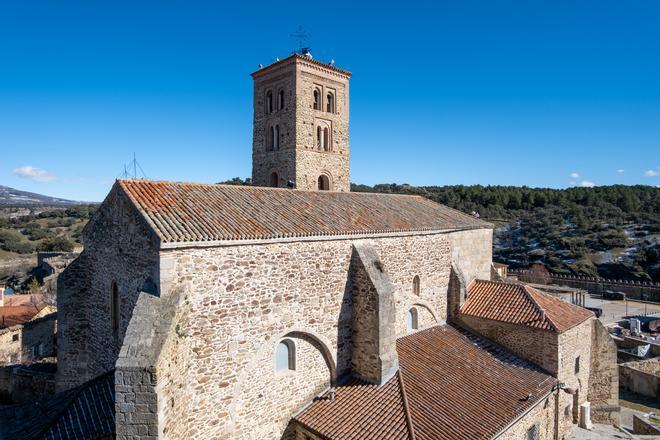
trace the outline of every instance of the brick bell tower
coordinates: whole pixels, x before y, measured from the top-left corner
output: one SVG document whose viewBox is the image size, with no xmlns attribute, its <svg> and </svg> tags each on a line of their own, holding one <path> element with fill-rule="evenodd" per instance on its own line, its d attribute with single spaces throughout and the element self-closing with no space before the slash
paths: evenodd
<svg viewBox="0 0 660 440">
<path fill-rule="evenodd" d="M 314 60 L 307 49 L 251 73 L 254 83 L 253 160 L 252 177 L 254 186 L 291 187 L 303 190 L 324 190 L 350 192 L 349 163 L 349 81 L 352 73 L 334 67 L 334 62 L 326 63 Z"/>
</svg>

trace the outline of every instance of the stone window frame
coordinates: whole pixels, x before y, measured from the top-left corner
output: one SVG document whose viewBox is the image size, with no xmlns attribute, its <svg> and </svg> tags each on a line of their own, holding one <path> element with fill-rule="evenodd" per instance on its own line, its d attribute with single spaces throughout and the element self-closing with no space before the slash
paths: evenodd
<svg viewBox="0 0 660 440">
<path fill-rule="evenodd" d="M 295 372 L 297 368 L 297 360 L 296 355 L 297 349 L 296 344 L 293 338 L 288 338 L 279 339 L 275 347 L 275 354 L 273 358 L 274 362 L 274 370 L 277 375 L 284 375 L 291 374 Z M 278 368 L 277 359 L 277 352 L 278 348 L 282 345 L 286 347 L 287 351 L 287 364 L 286 368 Z"/>
<path fill-rule="evenodd" d="M 412 306 L 414 307 L 410 307 L 406 314 L 406 327 L 409 332 L 413 332 L 419 329 L 419 313 L 416 307 Z"/>
<path fill-rule="evenodd" d="M 267 89 L 265 92 L 265 102 L 264 100 L 265 105 L 264 110 L 265 114 L 269 114 L 273 113 L 273 93 L 271 89 Z"/>
<path fill-rule="evenodd" d="M 320 152 L 329 153 L 333 153 L 333 137 L 332 122 L 328 120 L 322 119 L 316 119 L 315 123 L 316 131 L 315 129 L 316 139 L 314 145 L 314 149 Z"/>
<path fill-rule="evenodd" d="M 575 358 L 574 363 L 574 374 L 579 374 L 580 370 L 580 355 L 579 355 Z"/>
<path fill-rule="evenodd" d="M 19 335 L 20 334 L 16 333 L 12 335 L 12 342 L 17 342 L 19 339 Z"/>
<path fill-rule="evenodd" d="M 312 93 L 312 110 L 323 111 L 323 87 L 314 83 Z"/>
<path fill-rule="evenodd" d="M 415 275 L 413 278 L 412 287 L 412 291 L 413 295 L 418 296 L 420 296 L 421 288 L 421 281 L 419 275 Z"/>
<path fill-rule="evenodd" d="M 323 173 L 321 174 L 320 174 L 317 180 L 317 187 L 319 191 L 330 191 L 331 189 L 331 182 L 330 178 L 327 174 Z"/>
<path fill-rule="evenodd" d="M 284 110 L 285 97 L 285 93 L 284 88 L 279 88 L 277 95 L 277 106 L 276 104 L 277 111 L 281 111 Z"/>
<path fill-rule="evenodd" d="M 272 170 L 269 174 L 268 181 L 268 187 L 272 187 L 276 188 L 279 187 L 279 175 L 276 170 Z"/>
<path fill-rule="evenodd" d="M 539 440 L 540 436 L 540 425 L 537 423 L 534 424 L 527 429 L 526 438 L 528 440 Z"/>
<path fill-rule="evenodd" d="M 336 92 L 334 89 L 328 88 L 328 90 L 325 94 L 326 100 L 325 105 L 326 103 L 326 111 L 327 113 L 336 114 L 337 102 L 336 96 L 337 96 Z"/>
<path fill-rule="evenodd" d="M 269 125 L 266 131 L 266 151 L 279 151 L 281 144 L 281 133 L 280 128 L 278 122 L 273 124 Z"/>
</svg>

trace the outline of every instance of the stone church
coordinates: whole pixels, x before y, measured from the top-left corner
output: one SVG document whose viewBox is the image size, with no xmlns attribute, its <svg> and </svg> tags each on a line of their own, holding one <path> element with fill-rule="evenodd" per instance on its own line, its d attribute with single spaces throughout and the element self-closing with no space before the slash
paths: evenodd
<svg viewBox="0 0 660 440">
<path fill-rule="evenodd" d="M 592 313 L 522 285 L 498 281 L 492 266 L 492 224 L 420 197 L 349 192 L 349 72 L 313 59 L 309 53 L 295 54 L 254 72 L 253 187 L 119 179 L 84 230 L 84 252 L 60 277 L 58 289 L 58 389 L 69 390 L 108 374 L 114 385 L 114 433 L 118 439 L 564 439 L 575 423 L 612 420 L 616 415 L 616 373 L 609 339 Z"/>
</svg>

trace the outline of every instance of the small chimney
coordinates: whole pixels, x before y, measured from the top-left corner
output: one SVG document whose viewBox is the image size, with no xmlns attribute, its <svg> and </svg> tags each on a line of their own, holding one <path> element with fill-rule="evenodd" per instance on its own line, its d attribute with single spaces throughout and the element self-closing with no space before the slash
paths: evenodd
<svg viewBox="0 0 660 440">
<path fill-rule="evenodd" d="M 330 387 L 330 388 L 328 392 L 328 400 L 332 402 L 333 401 L 335 400 L 335 391 L 334 387 Z"/>
</svg>

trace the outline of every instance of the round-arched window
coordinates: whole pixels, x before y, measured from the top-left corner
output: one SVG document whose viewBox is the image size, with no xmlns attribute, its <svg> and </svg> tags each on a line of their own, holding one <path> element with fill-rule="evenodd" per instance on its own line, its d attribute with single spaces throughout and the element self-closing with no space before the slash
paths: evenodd
<svg viewBox="0 0 660 440">
<path fill-rule="evenodd" d="M 278 187 L 279 185 L 279 177 L 277 173 L 276 172 L 272 172 L 269 177 L 269 186 L 272 187 Z"/>
<path fill-rule="evenodd" d="M 279 342 L 276 348 L 275 359 L 275 369 L 277 372 L 286 371 L 292 371 L 296 369 L 295 346 L 294 342 L 289 339 L 284 339 Z"/>
<path fill-rule="evenodd" d="M 328 176 L 324 175 L 320 175 L 318 179 L 318 189 L 322 191 L 327 191 L 330 189 L 330 185 Z"/>
<path fill-rule="evenodd" d="M 418 312 L 413 306 L 408 312 L 406 316 L 406 322 L 408 331 L 410 331 L 418 329 Z"/>
</svg>

